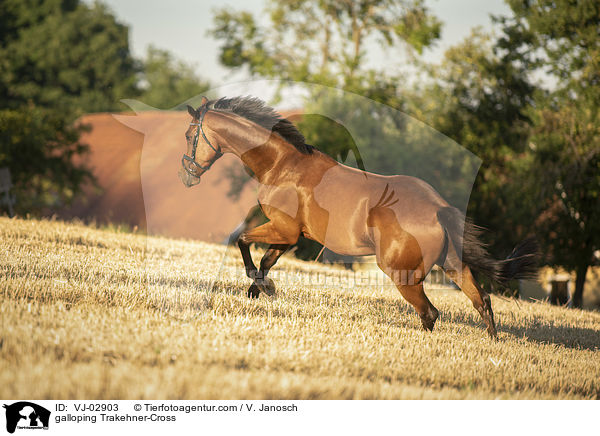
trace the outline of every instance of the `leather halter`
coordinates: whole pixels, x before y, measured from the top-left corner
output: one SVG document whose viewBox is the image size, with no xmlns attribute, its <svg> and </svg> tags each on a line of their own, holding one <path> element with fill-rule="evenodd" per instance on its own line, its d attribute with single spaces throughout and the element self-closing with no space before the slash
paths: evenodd
<svg viewBox="0 0 600 436">
<path fill-rule="evenodd" d="M 192 165 L 206 172 L 219 157 L 223 154 L 219 145 L 218 144 L 218 149 L 214 147 L 208 139 L 203 130 L 203 121 L 205 116 L 209 109 L 207 104 L 202 109 L 198 123 L 190 123 L 190 126 L 199 126 L 194 137 L 191 157 L 183 153 L 182 161 L 182 165 L 185 171 L 191 176 L 196 178 L 200 178 L 196 171 L 193 171 L 186 166 L 185 162 L 188 161 Z M 204 140 L 216 153 L 207 166 L 203 166 L 197 163 L 195 159 L 199 136 L 201 134 Z"/>
</svg>

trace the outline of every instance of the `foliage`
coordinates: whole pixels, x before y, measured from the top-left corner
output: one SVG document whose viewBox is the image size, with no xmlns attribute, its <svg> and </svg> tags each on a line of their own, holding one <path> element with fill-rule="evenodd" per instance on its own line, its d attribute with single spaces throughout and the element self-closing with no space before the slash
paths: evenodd
<svg viewBox="0 0 600 436">
<path fill-rule="evenodd" d="M 3 2 L 0 20 L 0 99 L 3 108 L 0 118 L 2 125 L 0 148 L 0 165 L 6 165 L 10 168 L 17 197 L 17 211 L 34 213 L 48 212 L 69 202 L 80 190 L 81 183 L 92 180 L 92 174 L 84 166 L 81 158 L 87 148 L 79 143 L 80 127 L 72 126 L 77 117 L 88 112 L 118 109 L 118 99 L 135 91 L 136 65 L 129 53 L 127 27 L 119 23 L 103 4 L 97 3 L 91 6 L 72 0 L 53 0 L 35 1 L 8 0 Z"/>
<path fill-rule="evenodd" d="M 143 62 L 143 70 L 141 78 L 142 93 L 139 98 L 146 104 L 157 108 L 166 109 L 174 107 L 184 107 L 183 102 L 201 93 L 209 88 L 209 84 L 198 77 L 193 67 L 176 59 L 170 52 L 150 46 Z"/>
<path fill-rule="evenodd" d="M 600 106 L 600 41 L 599 37 L 600 19 L 600 5 L 593 1 L 574 2 L 567 0 L 539 0 L 535 2 L 520 0 L 508 0 L 514 16 L 499 20 L 508 31 L 504 42 L 506 46 L 515 48 L 515 58 L 532 66 L 543 70 L 557 81 L 556 94 L 571 98 L 577 96 L 596 106 Z"/>
<path fill-rule="evenodd" d="M 561 266 L 577 273 L 573 304 L 577 307 L 581 307 L 585 277 L 589 266 L 599 263 L 595 253 L 600 247 L 600 119 L 591 112 L 596 108 L 587 107 L 580 102 L 564 102 L 560 107 L 545 107 L 536 114 L 536 125 L 532 141 L 536 149 L 537 176 L 542 187 L 541 196 L 543 211 L 539 220 L 539 231 L 543 233 L 547 264 Z"/>
<path fill-rule="evenodd" d="M 366 0 L 342 2 L 331 0 L 313 0 L 301 2 L 294 0 L 275 1 L 270 0 L 265 11 L 270 24 L 263 26 L 258 24 L 259 20 L 249 12 L 223 9 L 217 11 L 214 18 L 215 24 L 210 32 L 217 39 L 222 41 L 220 60 L 226 66 L 233 68 L 245 67 L 253 75 L 264 77 L 315 83 L 340 87 L 350 90 L 371 89 L 371 85 L 382 80 L 378 70 L 367 68 L 367 53 L 364 42 L 377 37 L 385 48 L 395 46 L 401 41 L 419 53 L 440 36 L 441 23 L 429 13 L 422 0 Z"/>
<path fill-rule="evenodd" d="M 532 231 L 537 209 L 528 173 L 532 157 L 528 145 L 530 121 L 527 111 L 531 106 L 535 89 L 529 80 L 525 67 L 511 62 L 509 51 L 498 50 L 489 36 L 476 29 L 463 42 L 447 50 L 441 64 L 429 68 L 433 83 L 415 93 L 410 111 L 439 131 L 453 139 L 483 160 L 469 202 L 468 214 L 478 225 L 491 229 L 485 235 L 491 244 L 491 251 L 497 255 L 507 255 L 513 247 Z"/>
<path fill-rule="evenodd" d="M 78 141 L 80 127 L 75 127 L 65 123 L 63 118 L 54 111 L 50 111 L 31 106 L 29 110 L 23 111 L 10 109 L 0 110 L 0 167 L 7 167 L 11 169 L 12 180 L 17 198 L 17 211 L 43 212 L 71 201 L 85 182 L 92 181 L 91 175 L 82 163 L 76 163 L 74 159 L 79 158 L 87 151 L 87 147 Z"/>
<path fill-rule="evenodd" d="M 119 22 L 101 2 L 89 6 L 78 1 L 45 0 L 41 2 L 32 0 L 8 0 L 2 3 L 7 13 L 0 18 L 0 26 L 3 42 L 0 49 L 0 99 L 9 108 L 20 108 L 30 103 L 64 113 L 69 121 L 85 113 L 120 109 L 119 99 L 135 93 L 137 67 L 129 51 L 127 27 Z"/>
<path fill-rule="evenodd" d="M 588 267 L 599 260 L 593 253 L 600 248 L 600 234 L 598 224 L 600 217 L 600 201 L 598 195 L 600 191 L 600 143 L 598 139 L 600 120 L 600 7 L 597 2 L 578 2 L 541 0 L 536 2 L 509 0 L 514 16 L 501 20 L 506 30 L 506 37 L 501 43 L 506 47 L 512 47 L 514 61 L 545 72 L 555 85 L 552 89 L 538 95 L 533 113 L 534 125 L 532 144 L 535 148 L 536 172 L 541 183 L 540 200 L 544 208 L 540 221 L 539 230 L 543 237 L 548 263 L 563 266 L 577 273 L 573 304 L 577 307 L 581 306 L 584 282 Z"/>
</svg>

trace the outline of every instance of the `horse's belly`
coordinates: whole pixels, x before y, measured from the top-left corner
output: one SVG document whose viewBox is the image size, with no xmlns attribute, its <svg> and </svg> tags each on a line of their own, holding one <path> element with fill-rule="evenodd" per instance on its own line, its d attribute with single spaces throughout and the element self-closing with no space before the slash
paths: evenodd
<svg viewBox="0 0 600 436">
<path fill-rule="evenodd" d="M 339 231 L 331 232 L 328 231 L 324 238 L 311 234 L 310 231 L 306 231 L 302 234 L 308 238 L 316 241 L 320 243 L 330 250 L 340 255 L 361 256 L 375 254 L 374 244 L 366 243 L 363 238 L 357 238 L 357 235 Z"/>
<path fill-rule="evenodd" d="M 341 255 L 355 256 L 359 256 L 374 255 L 375 251 L 374 247 L 370 246 L 360 245 L 355 245 L 344 243 L 335 243 L 325 243 L 325 247 L 334 252 Z"/>
<path fill-rule="evenodd" d="M 365 199 L 333 204 L 327 203 L 327 211 L 325 219 L 312 219 L 305 232 L 306 236 L 319 242 L 332 251 L 339 254 L 357 256 L 375 254 L 375 246 L 367 225 L 367 199 Z"/>
</svg>

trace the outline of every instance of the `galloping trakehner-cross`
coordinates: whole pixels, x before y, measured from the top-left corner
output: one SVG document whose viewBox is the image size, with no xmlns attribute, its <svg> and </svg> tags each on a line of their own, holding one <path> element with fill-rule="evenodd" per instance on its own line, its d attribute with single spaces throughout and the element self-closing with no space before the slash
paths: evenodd
<svg viewBox="0 0 600 436">
<path fill-rule="evenodd" d="M 249 97 L 225 98 L 209 101 L 204 96 L 198 109 L 187 106 L 192 119 L 186 134 L 188 151 L 183 157 L 179 176 L 187 188 L 197 184 L 202 176 L 223 153 L 233 153 L 249 168 L 259 183 L 258 202 L 269 222 L 241 234 L 238 243 L 247 274 L 254 281 L 247 292 L 249 297 L 257 298 L 261 291 L 272 296 L 276 288 L 267 275 L 282 254 L 303 235 L 322 244 L 334 252 L 347 255 L 376 255 L 378 266 L 392 279 L 402 295 L 416 309 L 425 330 L 432 330 L 439 314 L 424 293 L 423 280 L 435 264 L 439 265 L 470 299 L 486 324 L 489 335 L 494 338 L 497 334 L 489 295 L 476 282 L 471 271 L 479 271 L 502 285 L 510 280 L 529 277 L 535 272 L 536 244 L 530 239 L 523 241 L 505 260 L 495 260 L 487 252 L 478 238 L 480 229 L 467 220 L 459 210 L 451 206 L 427 183 L 417 178 L 406 176 L 383 176 L 345 166 L 306 143 L 303 136 L 293 124 L 258 99 Z M 252 260 L 249 248 L 251 243 L 270 244 L 257 269 Z"/>
</svg>

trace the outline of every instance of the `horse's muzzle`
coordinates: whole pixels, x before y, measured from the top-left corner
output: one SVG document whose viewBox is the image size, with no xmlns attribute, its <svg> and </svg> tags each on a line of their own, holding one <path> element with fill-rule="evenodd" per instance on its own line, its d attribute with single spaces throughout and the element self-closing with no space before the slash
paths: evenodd
<svg viewBox="0 0 600 436">
<path fill-rule="evenodd" d="M 189 174 L 184 168 L 180 168 L 179 172 L 178 173 L 180 179 L 185 186 L 189 188 L 200 183 L 200 177 L 195 177 Z"/>
</svg>

